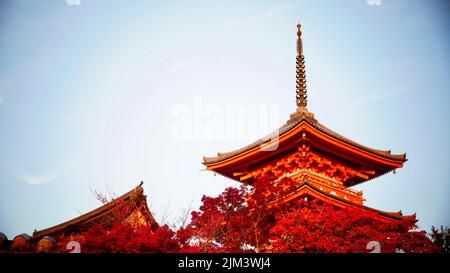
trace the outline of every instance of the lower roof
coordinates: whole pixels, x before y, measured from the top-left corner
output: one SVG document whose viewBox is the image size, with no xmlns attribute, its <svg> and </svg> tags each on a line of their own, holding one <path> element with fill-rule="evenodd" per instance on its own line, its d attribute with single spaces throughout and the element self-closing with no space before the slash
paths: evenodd
<svg viewBox="0 0 450 273">
<path fill-rule="evenodd" d="M 270 206 L 274 204 L 282 204 L 302 197 L 306 195 L 310 195 L 323 201 L 341 207 L 345 207 L 358 208 L 370 211 L 375 213 L 379 215 L 382 219 L 390 221 L 401 221 L 405 220 L 414 223 L 417 221 L 416 214 L 408 215 L 403 215 L 402 211 L 394 212 L 388 212 L 379 210 L 369 207 L 362 205 L 356 204 L 350 201 L 331 194 L 321 190 L 310 183 L 306 181 L 299 186 L 296 190 L 278 199 L 268 202 L 262 206 Z"/>
<path fill-rule="evenodd" d="M 96 209 L 80 216 L 55 226 L 38 231 L 35 231 L 32 236 L 34 240 L 46 236 L 55 237 L 73 231 L 83 231 L 100 224 L 108 227 L 113 224 L 116 218 L 114 209 L 119 205 L 118 201 L 124 201 L 129 204 L 131 202 L 137 207 L 141 208 L 140 211 L 143 216 L 153 229 L 155 229 L 159 226 L 158 224 L 149 210 L 146 201 L 146 197 L 142 188 L 143 182 L 142 182 L 132 190 Z"/>
</svg>

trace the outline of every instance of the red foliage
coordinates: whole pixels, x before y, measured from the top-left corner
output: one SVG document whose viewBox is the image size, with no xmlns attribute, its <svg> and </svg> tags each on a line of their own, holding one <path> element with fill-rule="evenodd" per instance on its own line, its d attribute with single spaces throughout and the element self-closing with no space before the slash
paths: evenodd
<svg viewBox="0 0 450 273">
<path fill-rule="evenodd" d="M 278 183 L 259 181 L 251 191 L 247 191 L 244 186 L 240 189 L 230 188 L 216 198 L 203 196 L 200 211 L 192 213 L 192 221 L 189 228 L 199 250 L 205 252 L 243 252 L 247 251 L 268 252 L 311 252 L 315 253 L 326 252 L 370 252 L 366 249 L 368 242 L 375 241 L 380 244 L 381 252 L 436 252 L 437 248 L 433 244 L 426 236 L 425 232 L 414 231 L 409 229 L 415 224 L 402 221 L 396 223 L 384 222 L 373 212 L 359 208 L 345 209 L 332 206 L 316 201 L 292 201 L 285 205 L 262 206 L 282 197 L 296 188 L 289 178 L 285 178 Z"/>
<path fill-rule="evenodd" d="M 180 251 L 181 247 L 173 231 L 166 225 L 159 228 L 153 232 L 149 227 L 143 225 L 135 227 L 128 223 L 116 223 L 109 231 L 101 225 L 96 226 L 82 233 L 75 238 L 67 237 L 61 237 L 58 241 L 58 251 L 65 252 L 71 251 L 66 249 L 67 242 L 74 240 L 80 243 L 82 253 L 109 253 L 113 252 L 126 253 L 134 253 L 138 252 L 145 253 L 155 253 L 166 252 L 171 253 Z"/>
<path fill-rule="evenodd" d="M 381 252 L 435 252 L 439 250 L 423 232 L 413 231 L 411 227 L 416 228 L 414 224 L 403 221 L 394 223 L 382 221 L 375 212 L 359 208 L 344 209 L 335 207 L 316 200 L 295 200 L 279 205 L 273 202 L 295 190 L 298 185 L 287 177 L 275 182 L 269 179 L 259 180 L 252 187 L 228 188 L 216 198 L 203 196 L 200 210 L 192 212 L 191 223 L 175 232 L 166 225 L 152 231 L 149 226 L 131 224 L 126 217 L 132 208 L 123 204 L 114 208 L 119 209 L 116 224 L 109 230 L 101 226 L 96 226 L 81 234 L 58 238 L 58 248 L 59 252 L 68 252 L 65 248 L 68 241 L 75 240 L 80 243 L 82 252 L 224 252 L 298 252 L 302 253 L 349 252 L 367 253 L 368 242 L 375 241 L 379 243 Z"/>
<path fill-rule="evenodd" d="M 410 231 L 409 227 L 413 224 L 408 222 L 389 223 L 378 220 L 374 212 L 359 209 L 340 209 L 315 201 L 304 202 L 303 200 L 295 203 L 287 212 L 279 212 L 276 217 L 277 221 L 270 231 L 271 235 L 270 248 L 272 252 L 303 252 L 312 253 L 338 252 L 367 253 L 366 245 L 371 241 L 378 241 L 382 252 L 395 252 L 399 251 L 410 252 L 435 252 L 436 248 L 426 236 L 424 232 Z"/>
<path fill-rule="evenodd" d="M 198 249 L 204 252 L 242 252 L 241 246 L 249 236 L 249 232 L 248 227 L 251 226 L 251 220 L 248 216 L 245 204 L 245 193 L 244 188 L 239 189 L 233 188 L 228 188 L 221 194 L 215 198 L 203 196 L 202 200 L 203 204 L 200 208 L 200 212 L 192 212 L 192 219 L 187 229 L 189 229 L 193 243 Z"/>
</svg>

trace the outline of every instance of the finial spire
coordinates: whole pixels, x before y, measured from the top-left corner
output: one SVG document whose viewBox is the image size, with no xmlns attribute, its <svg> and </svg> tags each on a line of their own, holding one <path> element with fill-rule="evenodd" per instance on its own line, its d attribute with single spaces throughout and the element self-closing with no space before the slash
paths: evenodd
<svg viewBox="0 0 450 273">
<path fill-rule="evenodd" d="M 297 45 L 296 68 L 296 98 L 297 106 L 306 110 L 307 102 L 306 78 L 305 69 L 305 63 L 303 53 L 303 48 L 301 36 L 302 32 L 301 31 L 301 26 L 299 22 L 297 25 Z"/>
<path fill-rule="evenodd" d="M 301 34 L 302 34 L 301 30 L 301 26 L 299 22 L 297 25 L 297 53 L 298 55 L 302 55 L 302 49 L 303 51 L 302 45 Z"/>
</svg>

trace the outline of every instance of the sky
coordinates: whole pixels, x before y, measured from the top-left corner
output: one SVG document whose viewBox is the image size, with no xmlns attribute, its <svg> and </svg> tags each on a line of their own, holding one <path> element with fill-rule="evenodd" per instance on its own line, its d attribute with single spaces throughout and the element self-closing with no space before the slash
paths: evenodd
<svg viewBox="0 0 450 273">
<path fill-rule="evenodd" d="M 202 195 L 215 196 L 228 187 L 239 183 L 203 170 L 202 158 L 242 147 L 280 127 L 296 109 L 295 95 L 296 23 L 301 22 L 308 88 L 308 108 L 322 124 L 351 139 L 369 147 L 407 154 L 408 160 L 402 169 L 354 187 L 364 191 L 367 206 L 407 214 L 417 213 L 418 225 L 428 231 L 431 226 L 450 225 L 449 137 L 450 95 L 450 5 L 445 1 L 412 0 L 282 1 L 208 1 L 19 0 L 0 2 L 0 231 L 10 237 L 59 224 L 101 206 L 94 193 L 98 192 L 110 197 L 119 196 L 143 182 L 149 205 L 157 220 L 174 225 L 187 208 L 198 209 Z"/>
</svg>

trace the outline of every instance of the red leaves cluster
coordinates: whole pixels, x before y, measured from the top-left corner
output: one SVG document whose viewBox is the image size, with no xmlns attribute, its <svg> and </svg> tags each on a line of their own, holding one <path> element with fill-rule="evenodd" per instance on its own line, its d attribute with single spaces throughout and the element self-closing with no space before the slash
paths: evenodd
<svg viewBox="0 0 450 273">
<path fill-rule="evenodd" d="M 380 244 L 381 252 L 435 252 L 436 248 L 423 232 L 410 231 L 409 227 L 413 224 L 408 222 L 391 223 L 381 221 L 374 212 L 358 209 L 339 209 L 332 206 L 314 201 L 306 202 L 302 200 L 297 202 L 288 211 L 278 213 L 276 224 L 270 229 L 271 239 L 269 249 L 274 252 L 332 253 L 367 253 L 367 244 L 373 240 Z"/>
<path fill-rule="evenodd" d="M 215 198 L 204 196 L 202 199 L 203 204 L 200 208 L 200 212 L 192 212 L 192 219 L 187 228 L 191 233 L 193 243 L 203 252 L 239 252 L 242 245 L 249 236 L 247 228 L 251 223 L 246 210 L 245 201 L 245 193 L 244 188 L 237 189 L 235 188 L 228 188 L 221 194 Z"/>
<path fill-rule="evenodd" d="M 167 252 L 171 253 L 180 251 L 181 248 L 175 233 L 166 225 L 159 228 L 153 232 L 149 227 L 143 225 L 135 227 L 128 223 L 116 223 L 111 229 L 107 230 L 101 225 L 96 226 L 81 234 L 75 237 L 61 237 L 58 241 L 58 251 L 65 252 L 71 251 L 66 249 L 67 242 L 74 240 L 80 243 L 82 253 L 110 253 L 114 252 L 127 253 L 154 253 Z"/>
</svg>

